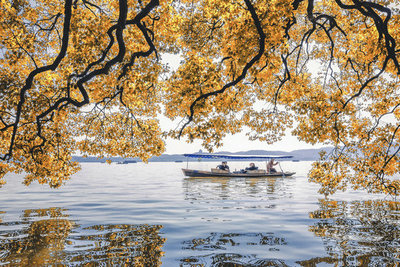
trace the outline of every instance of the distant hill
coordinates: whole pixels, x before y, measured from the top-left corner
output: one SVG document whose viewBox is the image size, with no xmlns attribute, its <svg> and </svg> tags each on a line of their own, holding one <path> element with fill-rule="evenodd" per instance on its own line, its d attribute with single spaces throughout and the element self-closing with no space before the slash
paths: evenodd
<svg viewBox="0 0 400 267">
<path fill-rule="evenodd" d="M 243 155 L 281 155 L 283 156 L 290 155 L 294 157 L 291 160 L 310 161 L 319 159 L 319 152 L 323 150 L 329 153 L 333 148 L 331 147 L 323 147 L 325 148 L 313 149 L 305 149 L 295 150 L 290 152 L 284 151 L 253 150 L 236 152 L 217 152 L 214 154 L 220 154 Z M 113 162 L 133 161 L 140 162 L 142 161 L 138 158 L 126 158 L 118 157 L 106 158 L 100 159 L 96 157 L 89 157 L 73 156 L 73 161 L 84 162 L 104 162 L 109 159 Z M 180 154 L 164 154 L 157 157 L 153 157 L 149 159 L 149 162 L 164 162 L 187 161 L 197 161 L 197 158 L 187 158 Z M 220 159 L 202 159 L 202 161 L 220 161 Z"/>
<path fill-rule="evenodd" d="M 293 156 L 292 160 L 315 160 L 319 159 L 319 153 L 322 151 L 331 152 L 333 148 L 331 147 L 323 147 L 325 148 L 313 149 L 306 149 L 294 150 L 290 152 L 284 151 L 277 151 L 255 150 L 246 151 L 238 152 L 232 154 L 249 155 L 289 155 Z"/>
</svg>

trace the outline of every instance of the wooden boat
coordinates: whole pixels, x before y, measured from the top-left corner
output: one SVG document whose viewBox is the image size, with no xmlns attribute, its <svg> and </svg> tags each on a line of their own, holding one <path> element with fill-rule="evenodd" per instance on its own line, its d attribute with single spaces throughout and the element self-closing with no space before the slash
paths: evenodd
<svg viewBox="0 0 400 267">
<path fill-rule="evenodd" d="M 284 172 L 281 168 L 281 172 L 268 172 L 262 169 L 252 170 L 246 170 L 230 172 L 231 171 L 221 170 L 216 168 L 212 168 L 211 171 L 197 170 L 186 168 L 182 170 L 185 176 L 192 177 L 225 177 L 229 178 L 238 177 L 247 177 L 251 178 L 260 177 L 286 177 L 293 176 L 296 172 Z M 272 159 L 283 159 L 292 158 L 292 156 L 286 156 L 264 155 L 256 155 L 252 156 L 248 155 L 237 155 L 215 154 L 195 153 L 193 154 L 184 154 L 185 157 L 200 158 L 205 158 L 214 159 L 218 158 L 227 159 L 262 159 L 268 161 Z"/>
<path fill-rule="evenodd" d="M 190 169 L 182 169 L 183 172 L 185 176 L 192 177 L 252 177 L 250 178 L 258 177 L 282 177 L 291 176 L 295 174 L 295 172 L 282 172 L 268 173 L 264 170 L 258 170 L 242 172 L 238 171 L 239 172 L 230 172 L 213 168 L 211 171 L 194 170 Z"/>
</svg>

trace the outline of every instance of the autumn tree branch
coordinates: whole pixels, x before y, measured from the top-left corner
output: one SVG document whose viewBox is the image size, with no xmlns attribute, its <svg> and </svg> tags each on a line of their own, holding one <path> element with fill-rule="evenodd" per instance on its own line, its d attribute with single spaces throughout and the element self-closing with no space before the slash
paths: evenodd
<svg viewBox="0 0 400 267">
<path fill-rule="evenodd" d="M 61 61 L 65 56 L 67 51 L 70 29 L 71 18 L 72 14 L 71 10 L 72 6 L 72 0 L 66 0 L 64 8 L 64 18 L 63 35 L 61 48 L 57 56 L 52 64 L 37 68 L 30 73 L 27 78 L 23 87 L 20 92 L 19 97 L 19 101 L 17 107 L 16 113 L 15 120 L 13 124 L 13 129 L 10 144 L 8 151 L 5 155 L 1 156 L 0 159 L 5 160 L 9 160 L 12 156 L 13 150 L 21 116 L 22 109 L 26 99 L 26 95 L 27 91 L 31 89 L 34 81 L 35 77 L 39 74 L 52 70 L 54 71 L 57 68 Z"/>
<path fill-rule="evenodd" d="M 191 103 L 190 108 L 190 113 L 186 122 L 181 128 L 179 133 L 179 137 L 182 136 L 183 131 L 193 120 L 195 110 L 195 106 L 202 100 L 204 100 L 212 96 L 215 96 L 224 93 L 227 89 L 236 85 L 240 82 L 245 79 L 248 71 L 262 56 L 265 51 L 265 42 L 266 36 L 262 28 L 261 23 L 254 7 L 250 0 L 244 0 L 245 4 L 249 11 L 253 20 L 253 22 L 257 30 L 259 40 L 258 41 L 259 46 L 257 54 L 248 62 L 246 64 L 242 70 L 241 74 L 237 78 L 230 82 L 224 85 L 221 89 L 207 93 L 203 94 L 198 97 Z"/>
</svg>

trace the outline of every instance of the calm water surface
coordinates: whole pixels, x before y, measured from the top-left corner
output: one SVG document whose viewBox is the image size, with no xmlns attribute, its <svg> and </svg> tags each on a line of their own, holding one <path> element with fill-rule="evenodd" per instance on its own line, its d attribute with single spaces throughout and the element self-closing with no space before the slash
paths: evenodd
<svg viewBox="0 0 400 267">
<path fill-rule="evenodd" d="M 82 163 L 82 170 L 60 189 L 50 189 L 46 186 L 35 184 L 27 188 L 21 184 L 23 175 L 7 175 L 7 184 L 0 189 L 0 264 L 30 266 L 57 265 L 119 266 L 123 265 L 142 266 L 398 266 L 400 262 L 400 203 L 386 196 L 371 196 L 364 193 L 348 192 L 325 198 L 317 193 L 319 186 L 308 183 L 306 176 L 311 162 L 281 162 L 283 169 L 297 171 L 296 176 L 289 178 L 274 178 L 196 179 L 183 177 L 180 169 L 187 163 L 141 163 L 124 165 L 93 163 Z M 216 166 L 215 162 L 191 162 L 188 167 L 206 169 Z M 249 162 L 230 162 L 231 169 L 247 167 Z"/>
</svg>

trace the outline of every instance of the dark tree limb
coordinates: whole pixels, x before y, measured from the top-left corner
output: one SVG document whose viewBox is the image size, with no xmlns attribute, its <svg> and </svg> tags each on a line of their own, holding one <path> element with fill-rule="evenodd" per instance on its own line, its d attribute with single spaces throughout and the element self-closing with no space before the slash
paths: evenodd
<svg viewBox="0 0 400 267">
<path fill-rule="evenodd" d="M 127 0 L 119 0 L 119 17 L 117 23 L 109 28 L 107 33 L 110 39 L 110 41 L 106 49 L 104 50 L 100 59 L 88 65 L 86 69 L 80 75 L 72 75 L 68 81 L 67 96 L 59 98 L 56 102 L 43 112 L 36 117 L 37 135 L 42 140 L 41 144 L 34 146 L 32 150 L 39 149 L 47 141 L 42 134 L 42 124 L 49 121 L 45 119 L 47 116 L 52 115 L 55 110 L 71 105 L 77 107 L 81 107 L 89 103 L 89 96 L 84 86 L 85 83 L 98 76 L 108 73 L 111 67 L 124 60 L 126 52 L 126 48 L 123 35 L 123 32 L 127 24 L 136 24 L 142 31 L 150 47 L 149 51 L 143 53 L 139 53 L 140 56 L 149 56 L 155 49 L 153 44 L 147 33 L 147 31 L 141 21 L 144 18 L 159 4 L 159 0 L 151 0 L 133 19 L 128 20 L 127 16 L 128 12 L 128 7 Z M 21 116 L 23 104 L 24 106 L 26 92 L 31 89 L 36 75 L 51 70 L 56 70 L 62 59 L 66 56 L 69 38 L 71 17 L 72 15 L 71 9 L 74 4 L 71 0 L 66 0 L 64 8 L 65 12 L 64 17 L 63 33 L 61 49 L 56 58 L 51 65 L 38 68 L 31 72 L 25 82 L 24 86 L 21 90 L 14 123 L 4 125 L 8 128 L 12 126 L 13 130 L 8 153 L 0 157 L 3 160 L 9 160 L 12 156 L 13 150 Z M 105 63 L 102 68 L 91 71 L 89 70 L 95 66 L 100 64 L 105 60 L 116 40 L 118 47 L 118 54 L 110 60 Z M 74 77 L 77 78 L 76 85 L 84 100 L 79 101 L 71 97 L 70 92 L 71 81 Z M 86 0 L 85 4 L 90 4 Z M 112 33 L 115 32 L 115 37 Z M 119 95 L 121 92 L 117 92 Z"/>
<path fill-rule="evenodd" d="M 72 13 L 71 11 L 72 5 L 72 0 L 66 0 L 64 8 L 64 23 L 63 30 L 62 45 L 60 50 L 56 58 L 52 64 L 37 68 L 30 73 L 27 78 L 23 87 L 20 92 L 20 99 L 18 103 L 16 112 L 16 116 L 15 120 L 13 124 L 13 130 L 11 138 L 10 145 L 8 151 L 5 155 L 1 156 L 0 159 L 4 160 L 8 160 L 12 157 L 13 149 L 21 117 L 22 109 L 26 99 L 25 98 L 27 91 L 31 89 L 35 78 L 38 74 L 53 70 L 53 71 L 57 68 L 61 61 L 65 56 L 67 51 L 70 29 L 70 25 Z"/>
<path fill-rule="evenodd" d="M 265 51 L 265 44 L 266 36 L 262 28 L 261 23 L 257 14 L 254 7 L 250 1 L 251 0 L 244 0 L 246 6 L 250 13 L 257 30 L 259 37 L 259 46 L 258 53 L 248 62 L 246 64 L 242 70 L 241 74 L 232 81 L 226 84 L 219 90 L 203 94 L 196 98 L 192 103 L 190 107 L 190 114 L 187 121 L 181 128 L 179 134 L 179 138 L 182 134 L 184 129 L 192 122 L 194 117 L 195 107 L 197 103 L 208 98 L 212 96 L 216 96 L 226 91 L 227 89 L 236 85 L 240 82 L 245 79 L 246 76 L 249 69 L 261 58 Z"/>
</svg>

